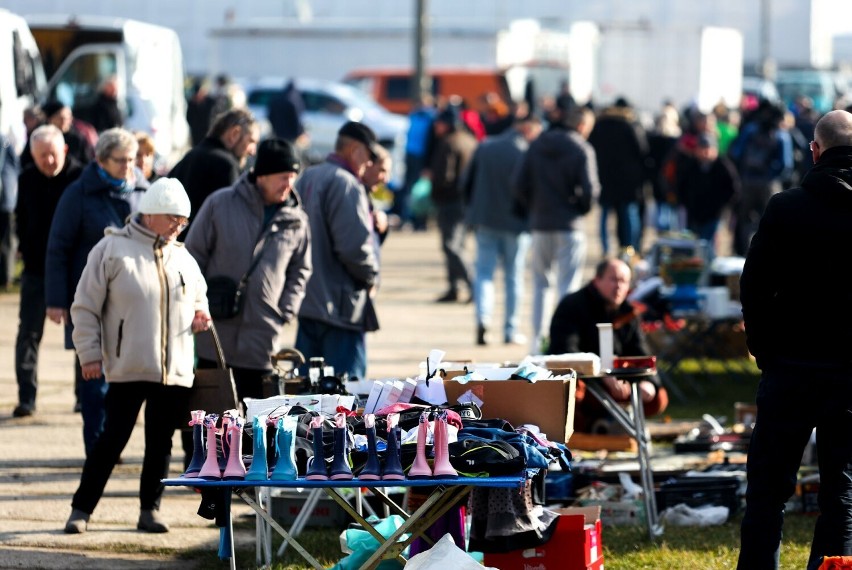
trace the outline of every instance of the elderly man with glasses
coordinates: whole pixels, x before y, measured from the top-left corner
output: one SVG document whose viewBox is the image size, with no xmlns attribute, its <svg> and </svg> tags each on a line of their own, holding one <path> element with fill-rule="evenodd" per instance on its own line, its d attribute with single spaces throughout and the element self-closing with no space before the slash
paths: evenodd
<svg viewBox="0 0 852 570">
<path fill-rule="evenodd" d="M 45 296 L 48 317 L 55 323 L 65 325 L 65 345 L 68 350 L 74 348 L 71 336 L 73 327 L 68 315 L 75 291 L 90 251 L 104 235 L 106 227 L 122 228 L 127 218 L 136 207 L 141 196 L 149 185 L 143 174 L 134 164 L 138 145 L 135 136 L 127 130 L 116 128 L 102 132 L 96 147 L 96 159 L 85 167 L 79 179 L 69 185 L 58 202 L 48 237 L 45 271 Z M 76 361 L 76 370 L 83 423 L 84 444 L 88 455 L 103 428 L 106 385 L 103 376 L 84 381 L 79 361 Z"/>
</svg>

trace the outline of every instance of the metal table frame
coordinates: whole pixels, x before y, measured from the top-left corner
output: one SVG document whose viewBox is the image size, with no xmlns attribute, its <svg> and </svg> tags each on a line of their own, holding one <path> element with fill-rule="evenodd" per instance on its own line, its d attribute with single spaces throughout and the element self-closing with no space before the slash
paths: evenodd
<svg viewBox="0 0 852 570">
<path fill-rule="evenodd" d="M 164 486 L 182 486 L 200 488 L 217 488 L 222 490 L 222 500 L 227 513 L 227 525 L 221 529 L 219 555 L 220 559 L 229 559 L 231 570 L 236 569 L 233 540 L 233 523 L 231 511 L 231 497 L 232 491 L 252 508 L 259 517 L 286 540 L 313 568 L 320 569 L 324 568 L 296 539 L 292 534 L 283 528 L 258 501 L 249 496 L 248 491 L 253 487 L 311 489 L 321 489 L 379 541 L 380 546 L 362 566 L 362 570 L 376 568 L 381 561 L 387 559 L 397 559 L 404 564 L 403 550 L 417 537 L 424 538 L 429 544 L 433 543 L 425 534 L 429 527 L 474 487 L 511 488 L 522 488 L 527 480 L 524 475 L 501 477 L 444 479 L 440 478 L 394 481 L 364 481 L 356 479 L 344 481 L 309 481 L 302 478 L 295 481 L 209 481 L 192 478 L 163 479 Z M 340 488 L 368 488 L 395 514 L 402 516 L 406 520 L 387 540 L 338 492 Z M 434 487 L 433 491 L 418 509 L 409 515 L 379 489 L 386 487 Z"/>
<path fill-rule="evenodd" d="M 586 383 L 587 392 L 591 393 L 637 443 L 637 455 L 649 537 L 652 541 L 663 533 L 663 528 L 660 523 L 657 509 L 653 476 L 653 471 L 650 464 L 650 443 L 646 428 L 644 410 L 638 385 L 640 381 L 653 376 L 654 370 L 635 372 L 623 372 L 614 370 L 605 375 L 628 381 L 631 387 L 630 405 L 633 412 L 631 416 L 620 403 L 615 400 L 601 383 L 603 376 L 577 376 Z"/>
</svg>

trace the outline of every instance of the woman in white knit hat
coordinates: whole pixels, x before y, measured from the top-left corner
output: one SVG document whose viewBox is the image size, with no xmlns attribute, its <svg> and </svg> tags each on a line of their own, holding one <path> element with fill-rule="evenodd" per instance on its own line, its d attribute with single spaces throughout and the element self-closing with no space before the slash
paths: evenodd
<svg viewBox="0 0 852 570">
<path fill-rule="evenodd" d="M 82 368 L 84 379 L 97 378 L 103 373 L 110 387 L 106 397 L 106 418 L 104 430 L 85 462 L 80 484 L 72 500 L 72 512 L 65 526 L 65 532 L 75 534 L 84 532 L 112 471 L 130 437 L 141 407 L 145 403 L 145 451 L 140 484 L 140 514 L 137 529 L 149 532 L 168 532 L 168 525 L 157 515 L 163 490 L 160 480 L 167 476 L 174 430 L 179 425 L 193 380 L 194 348 L 193 333 L 208 329 L 210 323 L 205 282 L 197 263 L 176 238 L 189 221 L 190 201 L 181 183 L 177 179 L 163 178 L 156 181 L 141 197 L 136 213 L 122 229 L 108 228 L 103 239 L 91 250 L 70 310 L 74 324 L 73 340 Z"/>
</svg>

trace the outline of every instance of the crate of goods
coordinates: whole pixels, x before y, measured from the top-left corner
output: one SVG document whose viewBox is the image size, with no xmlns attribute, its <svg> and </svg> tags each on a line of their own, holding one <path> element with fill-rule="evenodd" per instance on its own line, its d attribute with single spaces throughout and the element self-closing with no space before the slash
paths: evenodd
<svg viewBox="0 0 852 570">
<path fill-rule="evenodd" d="M 656 494 L 657 509 L 661 511 L 682 503 L 694 508 L 707 505 L 728 507 L 730 517 L 738 512 L 741 500 L 739 494 L 740 481 L 735 477 L 685 476 L 662 483 Z"/>
</svg>

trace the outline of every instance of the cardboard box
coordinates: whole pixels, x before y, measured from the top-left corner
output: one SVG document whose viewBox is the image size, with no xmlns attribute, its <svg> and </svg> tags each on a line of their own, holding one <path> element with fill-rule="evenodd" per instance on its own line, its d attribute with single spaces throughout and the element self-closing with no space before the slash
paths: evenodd
<svg viewBox="0 0 852 570">
<path fill-rule="evenodd" d="M 603 450 L 610 451 L 623 451 L 635 453 L 639 450 L 636 440 L 630 436 L 625 434 L 593 434 L 582 432 L 574 432 L 567 443 L 569 450 L 599 451 Z"/>
<path fill-rule="evenodd" d="M 645 509 L 643 499 L 639 498 L 628 501 L 605 501 L 594 499 L 581 499 L 576 504 L 586 507 L 598 507 L 600 510 L 600 516 L 602 523 L 606 526 L 622 526 L 645 525 Z"/>
<path fill-rule="evenodd" d="M 348 514 L 331 498 L 324 496 L 319 499 L 306 523 L 306 527 L 327 527 L 341 529 L 351 520 Z M 308 494 L 295 492 L 282 492 L 271 497 L 271 516 L 286 528 L 290 527 L 304 507 Z"/>
<path fill-rule="evenodd" d="M 444 386 L 449 404 L 455 404 L 460 396 L 470 391 L 478 398 L 484 402 L 481 407 L 484 418 L 499 418 L 507 421 L 516 427 L 525 424 L 536 424 L 550 441 L 563 443 L 567 442 L 573 432 L 576 377 L 566 379 L 541 380 L 531 383 L 525 380 L 494 380 L 472 381 L 462 384 L 453 379 L 444 378 Z"/>
<path fill-rule="evenodd" d="M 485 553 L 484 558 L 484 565 L 498 568 L 502 570 L 550 570 L 603 569 L 603 551 L 600 512 L 600 507 L 574 507 L 554 510 L 560 515 L 554 535 L 546 544 L 537 547 L 497 554 Z"/>
</svg>

